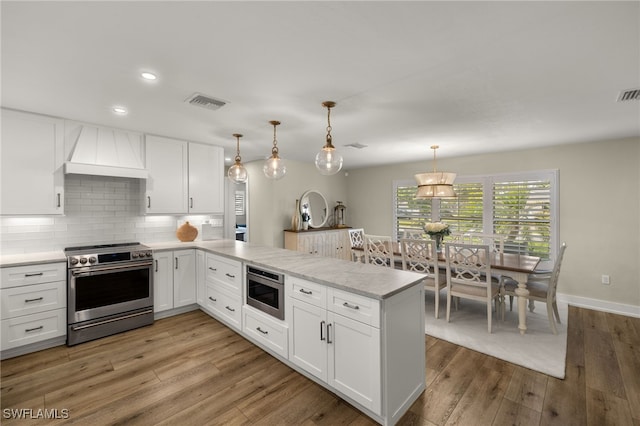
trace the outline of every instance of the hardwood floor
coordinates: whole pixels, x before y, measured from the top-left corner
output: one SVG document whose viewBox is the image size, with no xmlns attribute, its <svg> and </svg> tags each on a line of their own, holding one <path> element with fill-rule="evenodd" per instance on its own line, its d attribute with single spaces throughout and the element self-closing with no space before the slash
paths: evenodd
<svg viewBox="0 0 640 426">
<path fill-rule="evenodd" d="M 158 321 L 151 326 L 69 348 L 63 346 L 3 361 L 1 367 L 2 424 L 163 425 L 247 424 L 266 425 L 373 425 L 373 421 L 317 384 L 292 370 L 201 311 L 195 311 Z M 400 421 L 401 425 L 640 425 L 640 319 L 570 307 L 566 380 L 560 380 L 427 336 L 426 341 L 427 368 L 426 373 L 427 389 Z M 11 418 L 11 409 L 31 409 L 30 416 L 58 415 L 57 420 Z"/>
</svg>

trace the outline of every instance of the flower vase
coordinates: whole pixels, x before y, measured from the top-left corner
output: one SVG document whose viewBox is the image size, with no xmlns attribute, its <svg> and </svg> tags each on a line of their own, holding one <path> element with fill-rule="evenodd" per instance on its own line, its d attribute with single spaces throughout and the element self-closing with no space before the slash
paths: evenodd
<svg viewBox="0 0 640 426">
<path fill-rule="evenodd" d="M 438 253 L 442 252 L 442 247 L 443 235 L 439 234 L 436 234 L 433 236 L 436 242 L 436 250 Z"/>
<path fill-rule="evenodd" d="M 300 213 L 300 206 L 299 199 L 296 199 L 295 210 L 292 216 L 291 225 L 291 230 L 296 231 L 300 230 L 300 224 L 301 220 Z"/>
</svg>

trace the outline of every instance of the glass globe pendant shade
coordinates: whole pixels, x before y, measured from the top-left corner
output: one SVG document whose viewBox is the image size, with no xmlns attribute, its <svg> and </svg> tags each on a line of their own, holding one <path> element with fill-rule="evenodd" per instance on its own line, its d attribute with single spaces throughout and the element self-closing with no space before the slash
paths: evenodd
<svg viewBox="0 0 640 426">
<path fill-rule="evenodd" d="M 333 175 L 337 173 L 341 170 L 343 163 L 343 159 L 341 155 L 335 151 L 334 147 L 329 147 L 325 146 L 316 156 L 315 160 L 315 164 L 320 174 L 325 175 Z"/>
<path fill-rule="evenodd" d="M 235 158 L 235 164 L 229 168 L 228 173 L 228 178 L 233 182 L 237 184 L 247 183 L 246 182 L 248 178 L 248 172 L 244 167 L 241 161 L 240 151 L 239 144 L 239 140 L 242 135 L 237 133 L 232 135 L 237 138 L 237 154 Z"/>
<path fill-rule="evenodd" d="M 247 171 L 240 162 L 235 162 L 237 163 L 229 168 L 228 172 L 228 176 L 231 181 L 237 184 L 242 184 L 247 182 L 248 177 L 248 173 Z"/>
<path fill-rule="evenodd" d="M 268 179 L 278 180 L 285 176 L 286 172 L 286 166 L 281 158 L 275 154 L 265 161 L 263 168 L 263 172 Z"/>
</svg>

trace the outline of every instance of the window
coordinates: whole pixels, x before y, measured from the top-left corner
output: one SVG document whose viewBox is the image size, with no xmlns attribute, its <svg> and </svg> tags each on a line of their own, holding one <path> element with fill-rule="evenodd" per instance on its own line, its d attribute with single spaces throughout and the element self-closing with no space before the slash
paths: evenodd
<svg viewBox="0 0 640 426">
<path fill-rule="evenodd" d="M 394 217 L 396 238 L 401 238 L 404 231 L 421 230 L 424 223 L 428 221 L 441 221 L 449 224 L 452 232 L 465 232 L 492 233 L 506 235 L 504 251 L 539 256 L 544 260 L 555 259 L 558 236 L 558 170 L 543 171 L 508 174 L 458 177 L 454 186 L 458 198 L 452 199 L 415 200 L 415 194 L 417 187 L 415 181 L 394 181 Z"/>
<path fill-rule="evenodd" d="M 235 215 L 237 216 L 241 216 L 245 214 L 245 192 L 243 191 L 237 191 L 236 189 L 235 194 Z"/>
</svg>

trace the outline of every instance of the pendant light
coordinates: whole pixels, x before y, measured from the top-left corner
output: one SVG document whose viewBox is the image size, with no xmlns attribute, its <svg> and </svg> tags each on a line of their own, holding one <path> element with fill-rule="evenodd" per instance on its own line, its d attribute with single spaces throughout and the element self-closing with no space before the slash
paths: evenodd
<svg viewBox="0 0 640 426">
<path fill-rule="evenodd" d="M 331 101 L 326 101 L 321 104 L 327 108 L 327 121 L 328 123 L 327 128 L 326 143 L 320 152 L 316 155 L 315 162 L 316 167 L 322 175 L 333 175 L 337 173 L 342 169 L 343 159 L 341 155 L 335 151 L 335 148 L 332 144 L 332 139 L 331 132 L 332 128 L 330 122 L 330 114 L 331 108 L 337 104 Z"/>
<path fill-rule="evenodd" d="M 273 125 L 274 131 L 272 153 L 271 157 L 266 160 L 263 167 L 263 171 L 266 177 L 270 179 L 277 180 L 281 179 L 286 173 L 286 167 L 283 160 L 278 156 L 278 151 L 276 135 L 276 127 L 281 124 L 279 121 L 269 121 L 269 123 Z"/>
<path fill-rule="evenodd" d="M 229 168 L 228 172 L 228 176 L 231 181 L 237 184 L 241 184 L 246 183 L 248 178 L 248 174 L 246 169 L 241 162 L 239 143 L 240 138 L 244 135 L 236 133 L 232 135 L 237 138 L 237 154 L 235 157 L 235 164 Z"/>
<path fill-rule="evenodd" d="M 418 189 L 415 197 L 419 199 L 438 198 L 455 198 L 456 195 L 453 189 L 453 183 L 457 173 L 445 172 L 438 172 L 436 169 L 436 151 L 439 147 L 438 145 L 434 145 L 430 147 L 433 149 L 433 172 L 417 174 L 414 177 L 418 185 Z"/>
</svg>

